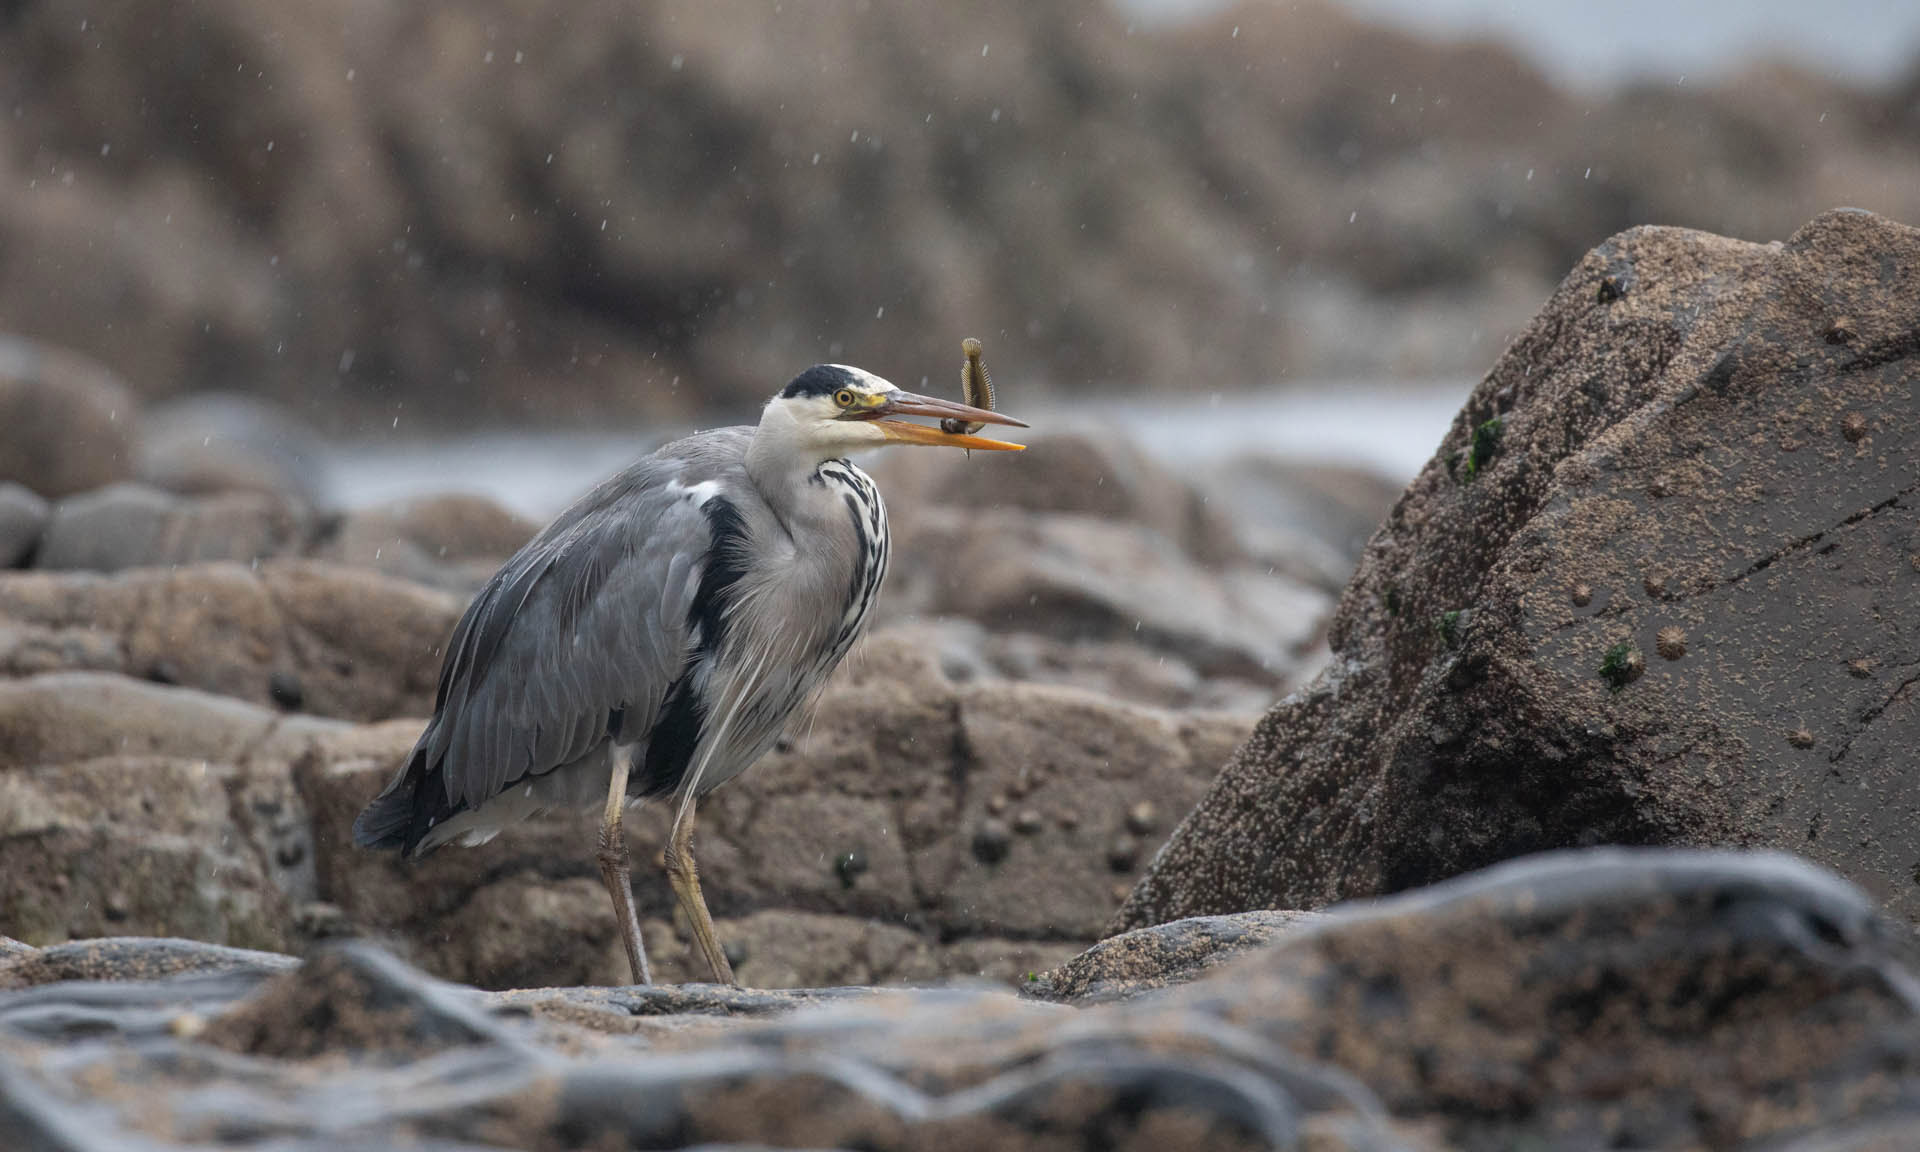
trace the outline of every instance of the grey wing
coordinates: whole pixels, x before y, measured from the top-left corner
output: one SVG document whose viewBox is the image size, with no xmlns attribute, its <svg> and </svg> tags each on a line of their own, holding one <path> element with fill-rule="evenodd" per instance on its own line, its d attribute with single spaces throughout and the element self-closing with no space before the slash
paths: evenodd
<svg viewBox="0 0 1920 1152">
<path fill-rule="evenodd" d="M 433 724 L 421 740 L 428 776 L 439 766 L 450 811 L 477 807 L 523 777 L 544 773 L 584 756 L 607 738 L 611 725 L 627 732 L 649 732 L 688 657 L 689 619 L 713 535 L 706 517 L 684 488 L 669 485 L 666 469 L 635 469 L 611 484 L 607 499 L 579 505 L 501 569 L 462 619 L 448 651 Z"/>
</svg>

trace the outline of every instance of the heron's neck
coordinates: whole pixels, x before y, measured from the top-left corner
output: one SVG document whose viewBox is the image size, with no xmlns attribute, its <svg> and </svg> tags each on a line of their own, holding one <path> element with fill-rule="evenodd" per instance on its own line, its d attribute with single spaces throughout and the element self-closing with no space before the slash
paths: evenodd
<svg viewBox="0 0 1920 1152">
<path fill-rule="evenodd" d="M 782 421 L 763 419 L 748 449 L 745 462 L 748 475 L 762 496 L 785 524 L 814 511 L 807 506 L 807 498 L 818 493 L 820 487 L 811 481 L 822 462 L 839 457 L 843 453 L 805 443 L 794 426 Z"/>
</svg>

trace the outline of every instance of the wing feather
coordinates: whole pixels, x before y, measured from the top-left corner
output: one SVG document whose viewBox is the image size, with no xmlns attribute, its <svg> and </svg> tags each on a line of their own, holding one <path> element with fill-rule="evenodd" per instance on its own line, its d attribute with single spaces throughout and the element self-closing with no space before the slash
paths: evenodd
<svg viewBox="0 0 1920 1152">
<path fill-rule="evenodd" d="M 608 484 L 619 489 L 600 502 L 585 501 L 509 562 L 473 603 L 457 630 L 433 728 L 421 741 L 442 768 L 449 807 L 456 811 L 478 805 L 528 775 L 541 774 L 583 756 L 606 737 L 612 714 L 622 712 L 623 731 L 648 732 L 687 657 L 690 610 L 712 534 L 706 517 L 661 463 L 649 471 L 637 468 Z"/>
</svg>

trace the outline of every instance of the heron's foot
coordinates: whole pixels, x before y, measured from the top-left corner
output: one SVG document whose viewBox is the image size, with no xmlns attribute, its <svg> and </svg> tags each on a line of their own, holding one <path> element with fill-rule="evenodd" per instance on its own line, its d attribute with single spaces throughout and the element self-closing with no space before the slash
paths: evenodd
<svg viewBox="0 0 1920 1152">
<path fill-rule="evenodd" d="M 705 960 L 716 983 L 732 986 L 737 984 L 731 965 L 718 940 L 714 925 L 690 857 L 684 857 L 684 867 L 676 867 L 676 860 L 670 854 L 668 865 L 669 880 L 691 925 L 696 946 Z"/>
<path fill-rule="evenodd" d="M 738 986 L 730 963 L 718 941 L 713 925 L 709 917 L 704 924 L 696 922 L 693 927 L 696 945 L 707 962 L 715 983 L 730 986 Z"/>
<path fill-rule="evenodd" d="M 701 889 L 690 845 L 692 829 L 691 809 L 688 817 L 675 828 L 664 854 L 666 869 L 670 883 L 691 925 L 697 947 L 706 961 L 716 983 L 738 986 L 731 965 L 719 943 L 712 919 Z"/>
<path fill-rule="evenodd" d="M 708 964 L 716 983 L 737 987 L 737 981 L 730 962 L 718 940 L 711 918 L 707 916 L 704 924 L 695 924 L 696 940 Z M 704 900 L 702 906 L 704 913 Z"/>
</svg>

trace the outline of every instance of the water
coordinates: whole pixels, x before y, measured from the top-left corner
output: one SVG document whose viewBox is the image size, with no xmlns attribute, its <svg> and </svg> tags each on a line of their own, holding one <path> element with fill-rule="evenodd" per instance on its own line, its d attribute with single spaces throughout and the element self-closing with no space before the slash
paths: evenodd
<svg viewBox="0 0 1920 1152">
<path fill-rule="evenodd" d="M 1426 36 L 1444 39 L 1491 38 L 1530 58 L 1560 85 L 1577 89 L 1602 89 L 1634 79 L 1674 82 L 1683 75 L 1706 81 L 1760 58 L 1784 58 L 1838 80 L 1869 84 L 1891 82 L 1913 64 L 1920 47 L 1920 4 L 1899 0 L 1705 0 L 1610 0 L 1603 4 L 1506 0 L 1337 0 L 1357 15 Z M 1178 22 L 1215 14 L 1231 5 L 1232 0 L 1115 0 L 1128 16 L 1152 22 Z"/>
<path fill-rule="evenodd" d="M 1041 432 L 1069 431 L 1124 434 L 1173 466 L 1251 452 L 1306 462 L 1331 462 L 1370 468 L 1399 483 L 1411 478 L 1431 455 L 1472 386 L 1470 379 L 1414 383 L 1334 382 L 1260 392 L 1171 397 L 1131 397 L 1103 403 L 1089 398 L 1061 398 L 1008 407 Z M 334 503 L 354 508 L 447 491 L 479 492 L 530 518 L 547 519 L 594 483 L 650 450 L 669 435 L 530 432 L 493 432 L 445 441 L 370 440 L 337 446 L 329 472 Z"/>
</svg>

